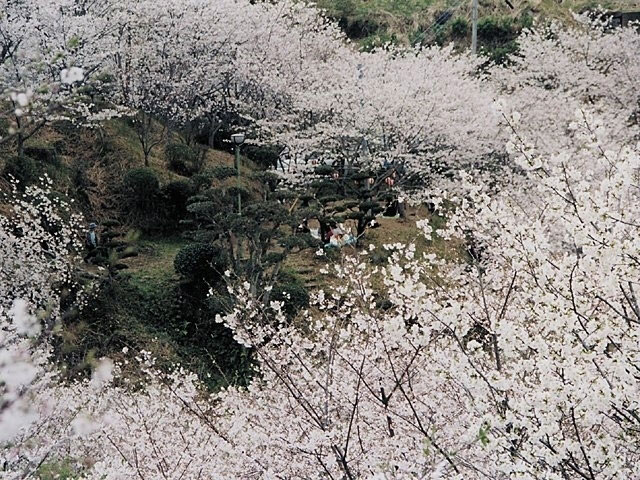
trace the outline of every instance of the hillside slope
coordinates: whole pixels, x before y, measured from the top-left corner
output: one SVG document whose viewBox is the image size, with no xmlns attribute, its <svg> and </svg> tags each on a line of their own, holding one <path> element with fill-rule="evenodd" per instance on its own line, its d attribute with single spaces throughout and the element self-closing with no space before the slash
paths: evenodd
<svg viewBox="0 0 640 480">
<path fill-rule="evenodd" d="M 317 6 L 326 10 L 328 16 L 338 21 L 348 36 L 359 43 L 365 49 L 390 42 L 406 45 L 420 42 L 424 44 L 454 42 L 467 47 L 470 42 L 470 28 L 472 0 L 317 0 Z M 640 11 L 640 0 L 508 0 L 512 7 L 504 0 L 479 0 L 479 23 L 488 21 L 502 25 L 512 26 L 516 30 L 534 20 L 545 21 L 554 19 L 564 22 L 572 22 L 572 12 L 580 12 L 600 6 L 611 11 Z M 480 45 L 483 41 L 482 30 L 480 32 Z"/>
<path fill-rule="evenodd" d="M 201 151 L 199 173 L 188 172 L 178 173 L 170 158 L 171 146 L 184 146 L 176 132 L 151 151 L 146 167 L 135 128 L 129 118 L 108 121 L 98 129 L 77 128 L 60 124 L 43 129 L 25 145 L 25 158 L 18 160 L 9 146 L 0 151 L 0 191 L 8 188 L 7 168 L 20 175 L 23 183 L 37 183 L 39 176 L 46 174 L 52 179 L 55 192 L 73 201 L 88 222 L 97 222 L 101 248 L 99 255 L 77 262 L 77 272 L 85 284 L 98 286 L 86 308 L 66 315 L 55 340 L 55 357 L 71 376 L 90 372 L 94 360 L 103 356 L 119 359 L 123 349 L 152 352 L 161 367 L 179 364 L 195 372 L 211 387 L 246 381 L 251 367 L 250 352 L 236 344 L 229 330 L 217 323 L 205 293 L 178 272 L 175 263 L 177 255 L 193 243 L 180 222 L 187 217 L 185 206 L 186 198 L 174 194 L 186 186 L 206 181 L 210 187 L 236 185 L 236 177 L 219 179 L 207 175 L 217 169 L 232 169 L 234 158 L 227 152 L 194 144 Z M 285 261 L 276 290 L 299 293 L 298 297 L 285 302 L 307 304 L 310 291 L 331 285 L 336 279 L 318 274 L 327 264 L 356 253 L 353 246 L 318 257 L 315 249 L 305 249 L 294 253 Z M 465 256 L 463 250 L 436 237 L 427 241 L 415 225 L 416 220 L 431 217 L 426 208 L 410 208 L 406 219 L 380 218 L 380 228 L 367 231 L 363 244 L 367 249 L 371 243 L 377 247 L 399 241 L 415 242 L 419 252 L 435 253 L 447 257 Z M 256 180 L 262 169 L 248 158 L 243 158 L 240 183 L 254 199 L 262 198 Z M 154 180 L 138 196 L 127 182 L 146 171 L 144 178 Z M 385 249 L 379 248 L 368 257 L 372 265 L 381 265 L 389 254 Z M 135 379 L 137 372 L 126 372 Z"/>
<path fill-rule="evenodd" d="M 234 382 L 246 364 L 247 353 L 236 345 L 228 331 L 220 326 L 197 325 L 201 307 L 190 299 L 174 266 L 175 255 L 190 241 L 181 237 L 180 223 L 186 199 L 180 196 L 181 188 L 199 181 L 221 182 L 206 175 L 217 168 L 232 169 L 234 158 L 230 153 L 195 145 L 200 153 L 197 160 L 199 173 L 176 171 L 167 152 L 184 145 L 177 132 L 170 134 L 151 151 L 146 167 L 136 129 L 130 119 L 116 119 L 104 123 L 98 128 L 80 128 L 60 123 L 41 129 L 26 145 L 24 158 L 18 158 L 10 144 L 0 150 L 0 212 L 5 212 L 1 193 L 10 191 L 9 174 L 20 178 L 20 185 L 34 183 L 45 174 L 52 180 L 54 192 L 72 202 L 87 221 L 98 223 L 101 251 L 94 259 L 77 262 L 78 276 L 85 285 L 92 283 L 99 287 L 84 310 L 67 314 L 55 340 L 55 356 L 71 375 L 90 371 L 92 359 L 107 355 L 117 359 L 122 348 L 151 351 L 162 365 L 179 363 L 200 374 L 212 384 Z M 252 175 L 260 169 L 244 157 L 240 184 L 253 191 Z M 148 174 L 144 178 L 151 181 L 150 185 L 131 185 L 127 183 L 140 172 Z M 194 336 L 207 335 L 206 342 L 194 343 Z M 148 197 L 144 209 L 140 203 L 140 193 Z M 155 134 L 162 133 L 162 125 L 154 123 Z M 131 189 L 147 188 L 137 193 Z"/>
</svg>

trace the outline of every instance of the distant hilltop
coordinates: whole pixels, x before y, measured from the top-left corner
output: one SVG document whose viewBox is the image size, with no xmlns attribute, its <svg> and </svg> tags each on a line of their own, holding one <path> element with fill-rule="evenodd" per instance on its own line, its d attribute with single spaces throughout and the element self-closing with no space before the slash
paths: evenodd
<svg viewBox="0 0 640 480">
<path fill-rule="evenodd" d="M 400 44 L 426 44 L 455 42 L 462 45 L 469 42 L 472 0 L 316 0 L 315 4 L 326 11 L 327 15 L 338 22 L 348 37 L 357 42 L 366 50 L 389 42 Z M 640 0 L 479 0 L 479 19 L 486 24 L 485 43 L 495 45 L 510 39 L 522 29 L 536 21 L 557 20 L 567 23 L 573 22 L 573 14 L 601 8 L 615 13 L 614 22 L 624 25 L 629 21 L 638 20 L 636 14 L 640 15 Z"/>
</svg>

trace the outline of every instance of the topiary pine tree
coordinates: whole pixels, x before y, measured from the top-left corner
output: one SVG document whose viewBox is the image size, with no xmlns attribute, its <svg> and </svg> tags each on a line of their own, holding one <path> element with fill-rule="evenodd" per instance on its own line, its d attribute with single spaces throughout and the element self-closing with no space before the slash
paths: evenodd
<svg viewBox="0 0 640 480">
<path fill-rule="evenodd" d="M 278 191 L 279 178 L 270 172 L 260 172 L 252 176 L 252 186 L 256 187 L 250 191 L 245 187 L 236 185 L 230 187 L 223 181 L 228 178 L 228 169 L 219 169 L 211 172 L 218 175 L 213 181 L 212 187 L 190 198 L 187 205 L 189 230 L 185 235 L 194 241 L 216 245 L 225 250 L 229 257 L 229 268 L 237 276 L 249 282 L 253 294 L 257 294 L 261 287 L 275 284 L 282 265 L 289 253 L 307 248 L 319 246 L 319 242 L 310 235 L 300 232 L 298 228 L 303 219 L 318 213 L 304 208 L 303 204 L 287 192 Z M 242 199 L 243 208 L 240 214 L 234 206 L 238 192 Z M 263 299 L 268 303 L 268 292 Z"/>
<path fill-rule="evenodd" d="M 375 220 L 376 216 L 395 203 L 396 208 L 403 217 L 403 208 L 398 209 L 399 188 L 408 189 L 416 183 L 417 177 L 408 175 L 402 163 L 390 162 L 376 169 L 371 167 L 362 168 L 327 165 L 323 164 L 316 167 L 314 172 L 317 177 L 308 187 L 305 193 L 300 198 L 305 206 L 317 210 L 321 238 L 327 240 L 328 231 L 332 226 L 350 220 L 355 222 L 356 238 L 358 242 L 365 233 L 367 227 Z"/>
</svg>

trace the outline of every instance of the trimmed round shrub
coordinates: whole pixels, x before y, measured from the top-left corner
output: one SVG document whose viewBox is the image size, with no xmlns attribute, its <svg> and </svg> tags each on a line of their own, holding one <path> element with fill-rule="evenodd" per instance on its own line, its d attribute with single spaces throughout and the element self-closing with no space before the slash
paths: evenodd
<svg viewBox="0 0 640 480">
<path fill-rule="evenodd" d="M 164 186 L 162 190 L 170 204 L 179 208 L 182 209 L 186 206 L 188 198 L 190 197 L 195 193 L 193 185 L 189 182 L 184 180 L 179 180 L 171 182 Z"/>
<path fill-rule="evenodd" d="M 378 202 L 371 200 L 369 201 L 364 201 L 359 205 L 359 209 L 364 212 L 366 212 L 369 210 L 375 211 L 380 209 L 380 206 Z"/>
<path fill-rule="evenodd" d="M 206 171 L 207 175 L 214 179 L 221 180 L 232 177 L 236 176 L 237 172 L 235 168 L 228 166 L 223 165 L 219 165 L 211 168 Z"/>
<path fill-rule="evenodd" d="M 206 187 L 211 187 L 211 177 L 206 174 L 196 174 L 189 178 L 195 192 L 200 190 Z"/>
<path fill-rule="evenodd" d="M 351 180 L 360 182 L 366 179 L 374 176 L 371 172 L 363 171 L 355 171 L 350 177 Z"/>
<path fill-rule="evenodd" d="M 278 190 L 273 196 L 273 197 L 279 200 L 287 200 L 295 198 L 296 196 L 295 192 L 291 190 Z"/>
<path fill-rule="evenodd" d="M 185 176 L 189 176 L 189 168 L 187 164 L 183 159 L 179 158 L 175 158 L 168 161 L 168 169 L 180 175 Z"/>
<path fill-rule="evenodd" d="M 281 180 L 279 176 L 272 172 L 258 172 L 253 175 L 253 178 L 259 181 L 273 192 L 276 188 Z"/>
<path fill-rule="evenodd" d="M 277 166 L 277 162 L 282 148 L 276 145 L 265 145 L 245 144 L 242 149 L 243 155 L 262 167 L 267 168 Z"/>
<path fill-rule="evenodd" d="M 243 201 L 244 202 L 250 199 L 251 199 L 251 194 L 245 187 L 241 186 L 232 186 L 228 188 L 227 193 L 232 197 L 230 198 L 236 199 L 238 194 L 240 194 L 242 202 Z"/>
<path fill-rule="evenodd" d="M 154 171 L 149 168 L 143 167 L 130 170 L 126 173 L 123 182 L 126 192 L 133 201 L 138 202 L 145 203 L 151 198 L 155 196 L 159 190 L 159 181 Z"/>
<path fill-rule="evenodd" d="M 333 211 L 338 213 L 342 213 L 343 212 L 347 209 L 346 206 L 342 205 L 337 205 L 333 207 Z"/>
<path fill-rule="evenodd" d="M 225 252 L 220 248 L 211 244 L 199 243 L 194 243 L 185 246 L 179 251 L 174 260 L 174 269 L 179 275 L 188 280 L 196 281 L 201 280 L 214 281 L 220 278 L 228 264 Z"/>
<path fill-rule="evenodd" d="M 318 175 L 323 175 L 321 176 L 327 175 L 331 175 L 335 170 L 335 168 L 329 165 L 318 165 L 314 170 L 314 172 Z"/>
</svg>

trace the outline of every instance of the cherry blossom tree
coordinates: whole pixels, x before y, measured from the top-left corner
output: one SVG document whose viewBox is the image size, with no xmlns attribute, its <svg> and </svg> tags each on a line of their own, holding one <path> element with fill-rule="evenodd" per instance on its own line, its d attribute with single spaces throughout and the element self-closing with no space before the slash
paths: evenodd
<svg viewBox="0 0 640 480">
<path fill-rule="evenodd" d="M 0 20 L 0 95 L 2 102 L 3 137 L 0 142 L 5 142 L 12 138 L 16 139 L 18 155 L 22 155 L 23 143 L 49 122 L 64 120 L 80 123 L 98 121 L 118 114 L 118 110 L 104 96 L 104 91 L 108 87 L 103 66 L 104 60 L 112 48 L 108 15 L 112 7 L 112 2 L 85 4 L 64 0 L 44 0 L 36 2 L 4 0 Z"/>
<path fill-rule="evenodd" d="M 495 92 L 486 79 L 475 74 L 479 62 L 469 56 L 454 54 L 452 47 L 443 48 L 434 47 L 413 51 L 383 50 L 367 53 L 338 50 L 326 60 L 329 65 L 322 69 L 315 67 L 320 74 L 302 77 L 307 84 L 291 89 L 290 105 L 261 123 L 273 136 L 268 138 L 286 146 L 281 170 L 299 180 L 319 163 L 338 164 L 347 169 L 360 165 L 377 165 L 389 160 L 404 161 L 413 171 L 430 172 L 434 162 L 455 162 L 477 160 L 499 148 L 504 137 L 500 136 L 501 118 L 493 103 Z M 482 123 L 475 121 L 477 114 L 484 118 Z"/>
<path fill-rule="evenodd" d="M 314 155 L 337 161 L 359 158 L 364 142 L 373 163 L 389 155 L 407 159 L 416 168 L 441 154 L 464 167 L 466 161 L 504 150 L 513 165 L 498 180 L 472 166 L 457 174 L 455 187 L 430 199 L 447 224 L 436 231 L 427 219 L 417 223 L 429 242 L 435 234 L 458 247 L 458 255 L 447 259 L 419 252 L 414 245 L 388 244 L 389 263 L 375 268 L 367 260 L 373 246 L 319 272 L 337 279 L 332 289 L 316 291 L 313 305 L 292 322 L 279 302 L 265 302 L 269 285 L 261 293 L 241 279 L 228 284 L 236 303 L 228 314 L 216 318 L 233 330 L 236 340 L 254 349 L 258 372 L 247 388 L 230 387 L 214 393 L 204 392 L 195 376 L 178 368 L 170 374 L 160 370 L 146 352 L 122 352 L 126 361 L 138 367 L 139 379 L 110 383 L 112 363 L 103 360 L 91 379 L 62 385 L 50 379 L 32 391 L 29 423 L 11 430 L 11 443 L 4 443 L 7 478 L 28 478 L 45 461 L 72 458 L 77 474 L 85 478 L 438 479 L 607 479 L 640 477 L 639 411 L 640 310 L 638 306 L 640 233 L 640 154 L 634 117 L 638 92 L 620 75 L 635 68 L 639 50 L 624 50 L 638 38 L 632 30 L 589 32 L 557 29 L 552 36 L 529 31 L 522 39 L 523 59 L 519 68 L 491 72 L 491 81 L 472 75 L 474 60 L 442 50 L 361 54 L 345 49 L 318 49 L 289 64 L 294 48 L 266 49 L 260 62 L 246 60 L 242 83 L 269 64 L 274 78 L 265 77 L 265 88 L 248 89 L 258 108 L 243 105 L 269 136 L 288 147 L 293 158 L 313 162 Z M 35 332 L 34 312 L 56 295 L 46 289 L 40 298 L 35 287 L 40 279 L 61 276 L 48 251 L 64 253 L 64 240 L 39 241 L 5 226 L 3 233 L 15 250 L 16 265 L 3 258 L 2 315 L 4 339 Z M 2 370 L 9 413 L 32 374 L 17 383 L 6 382 L 12 370 Z M 479 107 L 489 125 L 482 133 L 467 119 L 468 105 Z M 257 5 L 276 16 L 292 6 Z M 629 61 L 619 63 L 613 46 L 622 48 Z M 37 217 L 29 202 L 19 218 Z M 275 65 L 285 65 L 280 83 Z M 250 51 L 237 47 L 235 60 Z M 326 73 L 330 61 L 336 62 L 336 69 Z M 39 255 L 26 256 L 29 247 Z"/>
<path fill-rule="evenodd" d="M 148 378 L 139 388 L 109 387 L 96 403 L 74 400 L 73 408 L 37 426 L 41 432 L 64 432 L 51 456 L 77 451 L 86 476 L 127 478 L 181 475 L 193 479 L 204 473 L 219 478 L 613 478 L 638 476 L 637 414 L 638 382 L 637 239 L 638 149 L 625 148 L 604 154 L 592 143 L 587 123 L 576 121 L 575 141 L 584 145 L 580 159 L 561 154 L 538 157 L 530 151 L 517 155 L 534 198 L 518 189 L 506 189 L 496 194 L 463 175 L 460 196 L 448 198 L 441 211 L 449 219 L 445 228 L 435 233 L 427 221 L 419 223 L 428 237 L 437 233 L 462 246 L 470 228 L 479 246 L 471 257 L 446 260 L 417 252 L 414 246 L 386 245 L 391 254 L 389 265 L 375 269 L 366 263 L 367 251 L 328 268 L 339 281 L 329 292 L 317 291 L 314 308 L 303 315 L 302 322 L 290 324 L 277 302 L 266 305 L 250 294 L 250 284 L 231 287 L 237 302 L 232 313 L 218 319 L 233 329 L 237 340 L 255 349 L 260 371 L 248 388 L 228 388 L 213 395 L 200 394 L 195 377 L 179 370 L 167 378 L 144 353 L 135 360 Z M 92 395 L 88 387 L 76 384 L 58 395 Z M 81 436 L 67 425 L 76 418 L 88 419 Z M 383 290 L 371 286 L 375 276 L 382 280 Z M 21 458 L 29 457 L 27 443 Z"/>
<path fill-rule="evenodd" d="M 12 209 L 9 216 L 0 216 L 0 239 L 3 246 L 3 254 L 0 263 L 0 323 L 1 327 L 0 344 L 2 351 L 0 358 L 0 380 L 1 386 L 0 423 L 3 441 L 7 440 L 21 428 L 23 424 L 33 420 L 33 413 L 30 408 L 29 386 L 37 389 L 48 383 L 51 375 L 46 368 L 48 353 L 47 341 L 60 316 L 60 299 L 63 289 L 72 289 L 73 254 L 79 247 L 77 232 L 80 218 L 71 212 L 69 204 L 47 192 L 51 186 L 45 184 L 43 188 L 31 185 L 21 194 L 16 187 L 8 195 Z"/>
<path fill-rule="evenodd" d="M 618 142 L 618 146 L 632 142 L 638 135 L 639 92 L 634 85 L 639 72 L 638 57 L 639 35 L 634 27 L 610 29 L 605 21 L 595 20 L 585 16 L 577 16 L 578 25 L 574 27 L 563 26 L 557 23 L 524 32 L 518 40 L 519 54 L 512 57 L 510 66 L 493 68 L 491 77 L 501 91 L 500 100 L 507 117 L 513 110 L 521 117 L 519 130 L 539 152 L 550 153 L 556 152 L 568 146 L 566 131 L 575 120 L 574 112 L 579 109 L 594 112 L 607 127 L 610 137 Z"/>
</svg>

